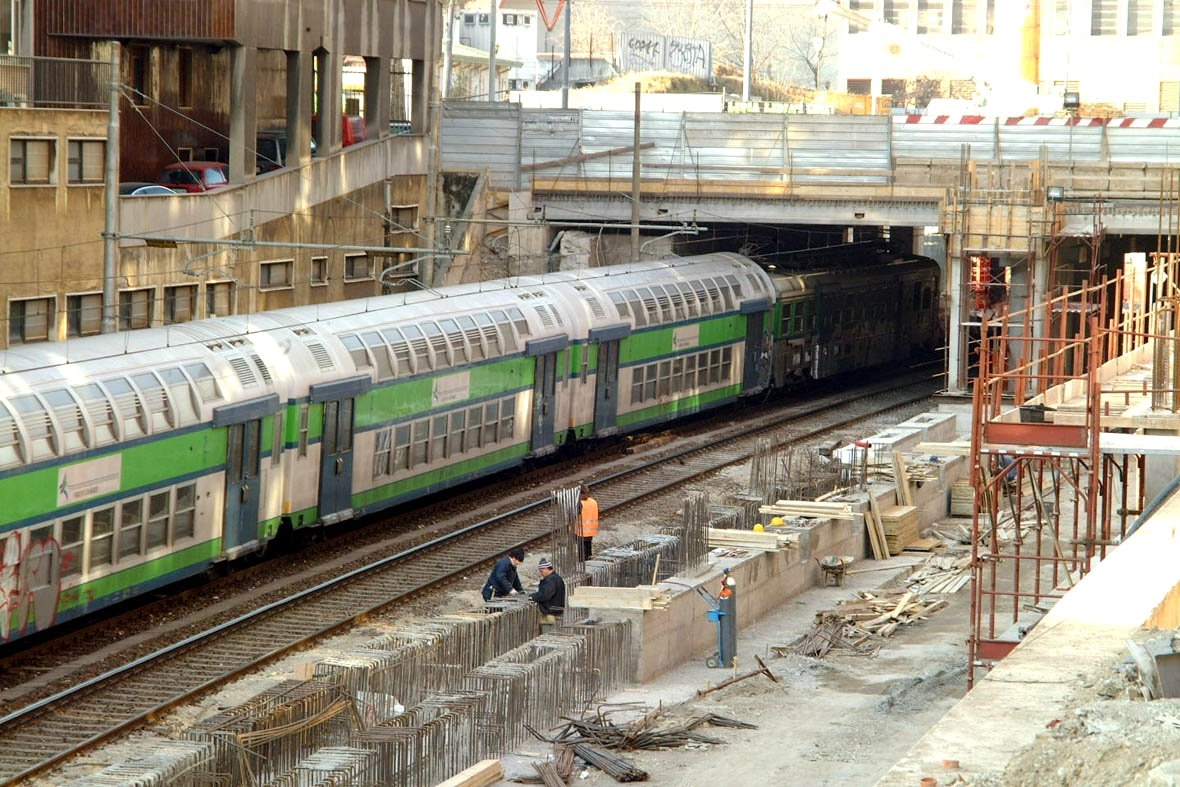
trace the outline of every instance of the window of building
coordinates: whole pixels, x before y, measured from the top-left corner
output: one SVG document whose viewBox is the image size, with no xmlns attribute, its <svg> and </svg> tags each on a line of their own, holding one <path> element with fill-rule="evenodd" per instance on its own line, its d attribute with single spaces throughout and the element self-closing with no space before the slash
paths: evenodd
<svg viewBox="0 0 1180 787">
<path fill-rule="evenodd" d="M 127 330 L 147 328 L 151 326 L 154 309 L 154 301 L 155 295 L 154 288 L 145 288 L 141 289 L 121 291 L 119 295 L 119 310 L 120 330 Z"/>
<path fill-rule="evenodd" d="M 311 257 L 311 263 L 310 284 L 313 286 L 324 286 L 328 284 L 328 257 Z"/>
<path fill-rule="evenodd" d="M 917 0 L 917 33 L 922 34 L 941 32 L 943 28 L 943 14 L 946 0 Z"/>
<path fill-rule="evenodd" d="M 478 23 L 481 25 L 488 25 L 490 22 L 490 18 L 489 14 L 485 13 L 479 13 L 478 16 Z"/>
<path fill-rule="evenodd" d="M 847 82 L 847 93 L 855 95 L 871 95 L 872 79 L 853 79 L 849 78 Z"/>
<path fill-rule="evenodd" d="M 951 27 L 952 34 L 976 34 L 978 30 L 978 17 L 979 13 L 978 0 L 952 0 Z"/>
<path fill-rule="evenodd" d="M 1127 11 L 1127 36 L 1149 35 L 1152 31 L 1153 12 L 1152 0 L 1128 0 Z"/>
<path fill-rule="evenodd" d="M 193 49 L 182 46 L 178 51 L 177 72 L 178 82 L 177 89 L 178 105 L 183 108 L 190 108 L 193 104 Z"/>
<path fill-rule="evenodd" d="M 196 311 L 198 290 L 197 285 L 183 285 L 177 286 L 165 287 L 164 296 L 164 324 L 187 322 L 196 318 Z"/>
<path fill-rule="evenodd" d="M 861 16 L 871 19 L 876 18 L 875 0 L 849 0 L 848 5 L 849 10 Z M 868 29 L 867 26 L 850 21 L 849 26 L 850 33 L 857 33 L 864 32 Z"/>
<path fill-rule="evenodd" d="M 904 96 L 906 92 L 906 88 L 907 80 L 903 79 L 887 79 L 883 78 L 881 81 L 881 91 L 882 95 L 899 96 Z"/>
<path fill-rule="evenodd" d="M 514 13 L 507 13 L 502 15 L 502 23 L 506 26 L 518 26 L 518 16 Z"/>
<path fill-rule="evenodd" d="M 910 5 L 909 0 L 883 0 L 883 18 L 886 23 L 908 29 L 910 20 Z"/>
<path fill-rule="evenodd" d="M 16 185 L 46 185 L 55 183 L 56 153 L 56 140 L 49 139 L 10 138 L 10 183 Z"/>
<path fill-rule="evenodd" d="M 367 254 L 354 254 L 345 256 L 345 270 L 344 277 L 346 281 L 355 281 L 373 279 L 372 266 L 371 261 Z"/>
<path fill-rule="evenodd" d="M 462 20 L 464 25 L 474 25 L 476 22 L 476 15 L 473 13 L 464 13 Z"/>
<path fill-rule="evenodd" d="M 67 182 L 73 184 L 99 184 L 103 183 L 105 171 L 105 152 L 106 144 L 104 140 L 88 140 L 72 139 L 67 141 Z"/>
<path fill-rule="evenodd" d="M 1091 13 L 1091 24 L 1090 35 L 1095 36 L 1112 36 L 1116 34 L 1117 28 L 1118 0 L 1092 0 Z"/>
<path fill-rule="evenodd" d="M 14 300 L 9 302 L 9 344 L 19 344 L 44 341 L 49 340 L 55 308 L 54 297 Z"/>
<path fill-rule="evenodd" d="M 1165 36 L 1173 36 L 1180 35 L 1180 4 L 1172 2 L 1163 2 L 1162 34 Z"/>
<path fill-rule="evenodd" d="M 134 104 L 144 106 L 148 104 L 149 91 L 149 52 L 146 46 L 133 45 L 125 48 L 129 86 L 132 92 L 131 100 Z"/>
<path fill-rule="evenodd" d="M 189 147 L 178 147 L 176 150 L 176 156 L 179 161 L 193 161 L 193 148 Z"/>
<path fill-rule="evenodd" d="M 278 261 L 260 263 L 259 286 L 265 289 L 278 289 L 291 288 L 293 284 L 293 260 L 282 260 Z"/>
<path fill-rule="evenodd" d="M 67 296 L 67 336 L 74 337 L 96 335 L 100 333 L 103 307 L 101 293 L 88 293 Z"/>
<path fill-rule="evenodd" d="M 206 317 L 228 316 L 235 313 L 234 302 L 235 286 L 233 282 L 211 282 L 206 284 Z"/>
</svg>

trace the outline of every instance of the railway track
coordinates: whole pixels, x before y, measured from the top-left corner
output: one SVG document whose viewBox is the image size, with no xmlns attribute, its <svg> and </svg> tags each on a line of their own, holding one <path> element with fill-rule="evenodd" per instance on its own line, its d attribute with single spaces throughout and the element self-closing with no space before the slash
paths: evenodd
<svg viewBox="0 0 1180 787">
<path fill-rule="evenodd" d="M 344 630 L 356 622 L 406 603 L 425 590 L 468 574 L 511 547 L 532 543 L 549 535 L 551 517 L 548 488 L 534 500 L 505 513 L 457 529 L 444 536 L 384 558 L 239 617 L 13 713 L 0 719 L 0 784 L 14 784 L 45 771 L 73 755 L 83 752 L 320 638 Z M 782 444 L 811 439 L 819 434 L 927 400 L 936 387 L 932 380 L 909 380 L 862 389 L 857 399 L 846 401 L 837 395 L 751 417 L 674 445 L 613 461 L 592 487 L 605 512 L 679 494 L 679 489 L 692 480 L 748 459 L 756 439 Z"/>
</svg>

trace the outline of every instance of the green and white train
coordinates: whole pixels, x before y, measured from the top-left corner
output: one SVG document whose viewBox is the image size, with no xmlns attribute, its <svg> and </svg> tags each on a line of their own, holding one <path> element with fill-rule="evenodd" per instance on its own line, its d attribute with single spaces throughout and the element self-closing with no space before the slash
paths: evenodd
<svg viewBox="0 0 1180 787">
<path fill-rule="evenodd" d="M 925 258 L 905 258 L 864 269 L 777 275 L 738 253 L 714 254 L 464 285 L 13 348 L 0 355 L 0 530 L 3 541 L 1 641 L 9 643 L 259 550 L 283 532 L 330 525 L 512 467 L 571 443 L 650 427 L 798 380 L 889 363 L 938 342 L 938 267 Z"/>
</svg>

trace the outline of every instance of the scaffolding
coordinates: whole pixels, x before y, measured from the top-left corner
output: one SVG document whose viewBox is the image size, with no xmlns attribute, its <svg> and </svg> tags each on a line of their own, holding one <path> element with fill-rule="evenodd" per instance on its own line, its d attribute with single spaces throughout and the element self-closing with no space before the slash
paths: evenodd
<svg viewBox="0 0 1180 787">
<path fill-rule="evenodd" d="M 1105 432 L 1138 435 L 1157 430 L 1175 435 L 1180 347 L 1175 337 L 1177 253 L 1166 251 L 1133 258 L 1113 277 L 1057 288 L 1042 302 L 1021 311 L 1002 312 L 994 322 L 983 321 L 978 377 L 973 388 L 971 481 L 975 494 L 972 534 L 972 631 L 969 641 L 969 686 L 974 684 L 976 669 L 988 668 L 1012 650 L 1052 605 L 1133 529 L 1133 517 L 1146 509 L 1145 455 L 1132 439 L 1121 451 L 1102 451 Z M 1025 328 L 1032 324 L 1042 327 L 1035 336 Z"/>
</svg>

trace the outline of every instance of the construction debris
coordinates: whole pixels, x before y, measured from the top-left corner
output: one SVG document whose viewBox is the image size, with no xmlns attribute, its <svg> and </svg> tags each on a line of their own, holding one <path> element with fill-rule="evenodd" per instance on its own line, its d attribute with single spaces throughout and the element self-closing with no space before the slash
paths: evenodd
<svg viewBox="0 0 1180 787">
<path fill-rule="evenodd" d="M 909 590 L 919 595 L 955 593 L 970 580 L 970 557 L 966 555 L 959 557 L 940 555 L 929 558 L 920 570 L 911 575 L 905 581 Z"/>
<path fill-rule="evenodd" d="M 774 675 L 759 657 L 755 655 L 755 659 L 759 666 L 759 669 L 740 675 L 731 678 L 709 688 L 697 691 L 697 696 L 699 697 L 757 675 L 764 675 L 776 684 L 780 682 L 778 678 Z"/>
</svg>

